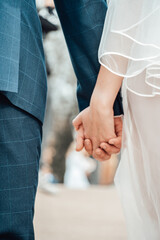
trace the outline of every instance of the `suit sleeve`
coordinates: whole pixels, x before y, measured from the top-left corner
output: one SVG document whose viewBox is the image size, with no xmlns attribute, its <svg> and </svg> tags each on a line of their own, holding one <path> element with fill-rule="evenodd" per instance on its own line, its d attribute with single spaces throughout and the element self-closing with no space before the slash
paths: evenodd
<svg viewBox="0 0 160 240">
<path fill-rule="evenodd" d="M 101 0 L 97 1 L 91 0 L 86 1 L 78 0 L 79 1 L 73 0 L 55 0 L 56 9 L 59 16 L 64 34 L 69 51 L 71 59 L 77 79 L 77 95 L 80 112 L 87 107 L 88 107 L 90 102 L 91 96 L 95 86 L 100 66 L 98 59 L 98 50 L 102 34 L 106 13 L 107 9 L 107 5 L 105 0 Z M 121 115 L 123 112 L 121 96 L 120 92 L 119 92 L 115 101 L 114 107 L 114 111 L 115 115 Z"/>
</svg>

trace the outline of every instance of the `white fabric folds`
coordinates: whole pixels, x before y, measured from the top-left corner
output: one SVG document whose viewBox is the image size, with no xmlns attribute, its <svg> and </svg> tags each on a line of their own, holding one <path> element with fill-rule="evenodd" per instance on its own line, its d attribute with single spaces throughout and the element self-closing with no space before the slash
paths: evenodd
<svg viewBox="0 0 160 240">
<path fill-rule="evenodd" d="M 160 0 L 110 0 L 102 38 L 99 50 L 99 59 L 100 63 L 114 73 L 124 77 L 122 88 L 124 115 L 121 160 L 116 173 L 115 180 L 115 184 L 119 192 L 126 220 L 128 235 L 129 240 L 160 240 L 160 189 L 159 185 L 160 177 L 160 129 L 159 125 L 160 121 Z"/>
<path fill-rule="evenodd" d="M 146 96 L 151 97 L 160 94 L 160 0 L 110 0 L 108 4 L 108 11 L 105 23 L 99 51 L 99 60 L 101 64 L 110 70 L 110 71 L 127 79 L 127 86 L 129 90 L 141 96 Z"/>
</svg>

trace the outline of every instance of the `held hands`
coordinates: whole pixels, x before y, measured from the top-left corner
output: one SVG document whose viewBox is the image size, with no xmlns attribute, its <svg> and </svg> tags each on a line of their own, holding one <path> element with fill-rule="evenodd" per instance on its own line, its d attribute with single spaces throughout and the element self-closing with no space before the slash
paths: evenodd
<svg viewBox="0 0 160 240">
<path fill-rule="evenodd" d="M 114 118 L 113 113 L 113 105 L 119 90 L 122 84 L 123 78 L 112 73 L 105 67 L 101 66 L 100 69 L 97 80 L 96 85 L 93 92 L 90 103 L 90 106 L 83 111 L 73 120 L 73 124 L 77 133 L 77 151 L 82 150 L 84 146 L 88 153 L 96 159 L 101 161 L 110 159 L 111 155 L 120 151 L 121 146 L 122 126 L 122 122 L 121 118 Z"/>
<path fill-rule="evenodd" d="M 118 117 L 114 118 L 113 113 L 113 109 L 106 108 L 108 109 L 108 110 L 101 108 L 94 108 L 92 105 L 81 112 L 73 121 L 73 127 L 74 125 L 76 132 L 77 130 L 76 149 L 77 151 L 81 151 L 85 146 L 86 151 L 96 159 L 100 161 L 102 161 L 110 159 L 111 155 L 120 152 L 121 145 L 122 129 L 122 121 L 121 117 Z"/>
</svg>

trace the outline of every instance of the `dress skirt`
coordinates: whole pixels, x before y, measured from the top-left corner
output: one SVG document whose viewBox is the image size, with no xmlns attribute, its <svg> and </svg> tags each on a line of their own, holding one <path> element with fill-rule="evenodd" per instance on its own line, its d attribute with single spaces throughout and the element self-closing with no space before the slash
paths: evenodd
<svg viewBox="0 0 160 240">
<path fill-rule="evenodd" d="M 159 184 L 160 178 L 160 126 L 159 128 L 160 120 L 160 95 L 151 98 L 139 96 L 128 90 L 126 86 L 126 79 L 124 79 L 122 90 L 124 112 L 123 127 L 123 132 L 122 149 L 121 160 L 115 176 L 115 183 L 120 195 L 120 197 L 124 211 L 128 232 L 128 239 L 132 240 L 160 240 L 160 188 Z"/>
</svg>

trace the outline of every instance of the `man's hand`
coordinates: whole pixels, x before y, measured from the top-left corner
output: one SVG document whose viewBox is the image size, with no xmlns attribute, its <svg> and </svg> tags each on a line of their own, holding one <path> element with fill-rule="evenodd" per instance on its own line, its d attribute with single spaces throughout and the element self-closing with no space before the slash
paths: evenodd
<svg viewBox="0 0 160 240">
<path fill-rule="evenodd" d="M 110 155 L 114 154 L 118 154 L 119 153 L 121 149 L 122 139 L 122 132 L 123 124 L 122 119 L 121 117 L 117 117 L 115 118 L 114 119 L 114 124 L 115 128 L 116 138 L 110 139 L 107 144 L 104 142 L 100 144 L 100 148 L 97 149 L 97 156 L 98 154 L 101 159 L 101 155 L 103 158 L 103 151 L 104 151 Z"/>
<path fill-rule="evenodd" d="M 122 130 L 123 126 L 122 117 L 115 117 L 114 120 L 114 124 L 115 128 L 116 138 L 110 139 L 108 143 L 109 143 L 109 147 L 107 143 L 101 143 L 100 147 L 104 150 L 108 152 L 109 153 L 119 153 L 121 148 L 122 140 Z"/>
</svg>

